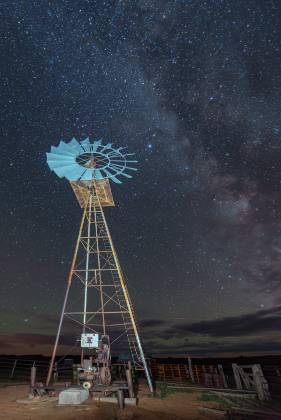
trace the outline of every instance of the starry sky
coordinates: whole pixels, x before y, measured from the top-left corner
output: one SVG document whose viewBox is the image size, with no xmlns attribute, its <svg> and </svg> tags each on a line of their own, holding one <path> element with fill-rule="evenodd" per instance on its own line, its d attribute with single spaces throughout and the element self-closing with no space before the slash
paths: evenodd
<svg viewBox="0 0 281 420">
<path fill-rule="evenodd" d="M 81 211 L 67 182 L 56 177 L 47 166 L 45 153 L 62 139 L 102 138 L 135 153 L 139 162 L 136 176 L 120 185 L 111 185 L 116 206 L 105 211 L 134 303 L 147 353 L 155 355 L 205 355 L 277 352 L 281 350 L 280 326 L 281 316 L 281 118 L 281 51 L 280 44 L 281 4 L 279 0 L 110 0 L 106 1 L 84 0 L 12 0 L 1 3 L 1 127 L 0 308 L 0 353 L 49 353 L 56 329 L 68 272 L 81 215 Z"/>
</svg>

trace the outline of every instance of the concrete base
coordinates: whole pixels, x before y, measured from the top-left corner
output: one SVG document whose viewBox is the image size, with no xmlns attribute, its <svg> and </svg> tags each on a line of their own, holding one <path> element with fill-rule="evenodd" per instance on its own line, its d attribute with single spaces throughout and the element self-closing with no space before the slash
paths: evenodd
<svg viewBox="0 0 281 420">
<path fill-rule="evenodd" d="M 85 389 L 81 388 L 69 388 L 64 390 L 59 393 L 59 405 L 75 405 L 80 404 L 87 400 L 89 397 L 89 391 Z"/>
</svg>

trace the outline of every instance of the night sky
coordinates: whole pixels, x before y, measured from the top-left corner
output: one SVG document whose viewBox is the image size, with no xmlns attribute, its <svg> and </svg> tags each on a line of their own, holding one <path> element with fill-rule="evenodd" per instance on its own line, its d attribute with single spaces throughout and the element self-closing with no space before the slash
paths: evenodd
<svg viewBox="0 0 281 420">
<path fill-rule="evenodd" d="M 68 273 L 81 216 L 81 210 L 67 181 L 58 178 L 47 166 L 45 153 L 61 140 L 99 138 L 136 153 L 139 164 L 134 178 L 111 186 L 117 207 L 106 209 L 106 215 L 135 306 L 146 352 L 155 355 L 206 355 L 281 351 L 281 299 L 281 50 L 280 46 L 281 0 L 118 0 L 113 1 L 13 0 L 1 2 L 1 154 L 0 281 L 0 353 L 49 353 L 56 330 Z"/>
</svg>

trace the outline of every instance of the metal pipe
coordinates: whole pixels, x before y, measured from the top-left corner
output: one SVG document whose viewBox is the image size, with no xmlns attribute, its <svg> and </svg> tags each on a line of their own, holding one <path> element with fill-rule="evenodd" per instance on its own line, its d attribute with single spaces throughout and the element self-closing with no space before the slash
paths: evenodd
<svg viewBox="0 0 281 420">
<path fill-rule="evenodd" d="M 129 396 L 130 398 L 134 398 L 134 394 L 132 378 L 131 371 L 130 369 L 126 369 L 126 377 L 128 386 L 128 390 Z"/>
<path fill-rule="evenodd" d="M 83 322 L 83 333 L 85 333 L 86 324 L 87 318 L 87 306 L 88 288 L 89 266 L 90 243 L 91 223 L 92 201 L 92 193 L 91 191 L 89 195 L 88 206 L 88 216 L 87 237 L 87 248 L 86 263 L 85 270 L 84 291 L 84 301 Z M 81 366 L 83 366 L 84 353 L 84 349 L 82 347 L 81 349 Z"/>
<path fill-rule="evenodd" d="M 58 344 L 62 326 L 65 309 L 68 297 L 71 282 L 68 282 L 64 300 L 60 319 L 57 333 L 55 343 L 53 349 L 51 360 L 48 372 L 48 374 L 46 382 L 46 386 L 48 387 L 50 382 L 53 369 L 54 363 L 55 358 Z"/>
<path fill-rule="evenodd" d="M 33 396 L 34 396 L 34 391 L 36 380 L 36 367 L 34 366 L 31 367 L 30 385 L 30 395 Z"/>
<path fill-rule="evenodd" d="M 92 198 L 92 194 L 90 194 L 89 204 L 88 219 L 87 236 L 87 246 L 86 265 L 85 280 L 84 299 L 84 305 L 83 322 L 84 326 L 83 328 L 83 332 L 85 332 L 85 328 L 87 312 L 87 300 L 88 284 L 89 270 L 88 272 L 89 267 L 89 263 L 90 243 L 90 238 L 91 222 L 91 218 Z"/>
<path fill-rule="evenodd" d="M 124 393 L 122 389 L 120 389 L 117 391 L 117 395 L 118 405 L 120 409 L 124 409 Z"/>
<path fill-rule="evenodd" d="M 97 222 L 96 201 L 97 201 L 101 209 L 101 206 L 97 192 L 96 184 L 94 181 L 93 186 L 93 190 L 95 194 L 94 203 L 94 221 L 95 225 L 96 241 L 97 252 L 98 268 L 97 272 L 99 273 L 98 276 L 100 293 L 101 305 L 102 320 L 103 326 L 103 335 L 105 335 L 106 334 L 105 323 L 104 302 L 103 295 L 103 288 L 101 276 L 101 266 L 100 262 L 99 243 L 99 234 L 97 224 Z"/>
</svg>

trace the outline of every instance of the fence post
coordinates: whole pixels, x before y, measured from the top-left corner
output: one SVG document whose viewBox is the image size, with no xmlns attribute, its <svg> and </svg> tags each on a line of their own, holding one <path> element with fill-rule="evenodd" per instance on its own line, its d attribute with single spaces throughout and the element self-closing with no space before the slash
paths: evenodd
<svg viewBox="0 0 281 420">
<path fill-rule="evenodd" d="M 36 367 L 34 366 L 31 367 L 30 385 L 30 396 L 34 397 L 34 391 L 36 380 Z"/>
<path fill-rule="evenodd" d="M 180 364 L 176 365 L 178 366 L 179 380 L 181 384 L 182 382 L 182 378 L 181 373 Z"/>
<path fill-rule="evenodd" d="M 197 381 L 198 384 L 200 384 L 200 381 L 198 373 L 198 369 L 197 365 L 195 365 L 195 369 Z"/>
<path fill-rule="evenodd" d="M 14 373 L 17 363 L 18 359 L 15 359 L 12 370 L 10 377 L 12 379 L 14 375 Z"/>
<path fill-rule="evenodd" d="M 132 380 L 131 369 L 126 369 L 126 376 L 128 387 L 129 397 L 132 398 L 134 397 L 133 383 Z"/>
<path fill-rule="evenodd" d="M 56 382 L 58 381 L 58 366 L 57 361 L 54 365 L 53 379 L 55 383 Z"/>
<path fill-rule="evenodd" d="M 236 388 L 240 390 L 242 390 L 242 385 L 239 373 L 238 365 L 233 363 L 232 366 L 233 371 L 234 375 L 235 382 L 236 384 Z"/>
<path fill-rule="evenodd" d="M 269 400 L 270 398 L 269 387 L 267 382 L 263 374 L 262 368 L 259 364 L 255 364 L 252 366 L 253 378 L 255 387 L 259 400 L 263 401 L 265 400 Z"/>
<path fill-rule="evenodd" d="M 189 372 L 190 378 L 192 382 L 195 382 L 194 376 L 192 368 L 192 364 L 191 357 L 188 357 L 188 362 Z"/>
<path fill-rule="evenodd" d="M 124 409 L 124 393 L 122 389 L 118 389 L 117 394 L 118 405 L 120 409 Z"/>
<path fill-rule="evenodd" d="M 223 368 L 224 367 L 220 364 L 218 364 L 218 370 L 221 377 L 223 381 L 224 388 L 228 388 L 227 382 L 226 379 Z"/>
</svg>

